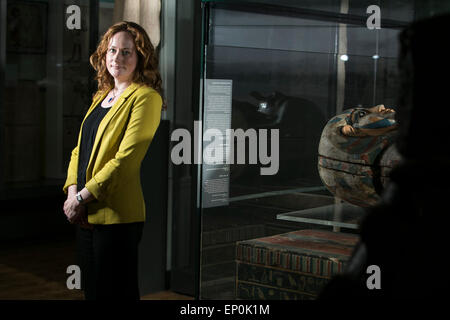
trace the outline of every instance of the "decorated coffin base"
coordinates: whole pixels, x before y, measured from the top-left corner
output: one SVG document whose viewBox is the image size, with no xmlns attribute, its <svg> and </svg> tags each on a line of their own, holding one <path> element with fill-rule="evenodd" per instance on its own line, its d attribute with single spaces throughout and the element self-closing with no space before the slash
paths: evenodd
<svg viewBox="0 0 450 320">
<path fill-rule="evenodd" d="M 315 299 L 333 275 L 342 271 L 352 252 L 354 247 L 359 239 L 357 235 L 317 230 L 301 230 L 283 234 L 238 242 L 236 252 L 237 257 L 236 294 L 236 299 L 275 300 L 296 300 Z"/>
</svg>

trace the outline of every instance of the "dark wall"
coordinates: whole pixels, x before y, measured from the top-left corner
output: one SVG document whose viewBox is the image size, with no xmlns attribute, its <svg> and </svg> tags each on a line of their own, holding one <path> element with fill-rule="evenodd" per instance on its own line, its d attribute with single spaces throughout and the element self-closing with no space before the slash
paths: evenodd
<svg viewBox="0 0 450 320">
<path fill-rule="evenodd" d="M 68 223 L 63 211 L 63 205 L 66 198 L 62 191 L 53 190 L 55 195 L 46 195 L 26 198 L 17 196 L 16 198 L 0 201 L 0 241 L 3 243 L 34 239 L 44 239 L 48 240 L 53 239 L 70 239 L 75 237 L 75 233 L 74 226 Z"/>
<path fill-rule="evenodd" d="M 166 264 L 167 220 L 168 162 L 169 121 L 162 120 L 159 127 L 141 166 L 141 180 L 146 206 L 146 220 L 142 239 L 140 244 L 139 253 L 139 268 L 140 290 L 141 295 L 164 290 L 166 286 Z"/>
</svg>

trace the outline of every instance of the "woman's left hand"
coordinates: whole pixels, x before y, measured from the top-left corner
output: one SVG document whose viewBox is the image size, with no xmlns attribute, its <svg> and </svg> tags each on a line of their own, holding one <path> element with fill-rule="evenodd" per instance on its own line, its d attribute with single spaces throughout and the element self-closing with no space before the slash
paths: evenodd
<svg viewBox="0 0 450 320">
<path fill-rule="evenodd" d="M 83 207 L 78 201 L 75 197 L 68 197 L 64 204 L 64 212 L 69 222 L 73 223 L 78 219 L 80 214 L 82 213 Z"/>
</svg>

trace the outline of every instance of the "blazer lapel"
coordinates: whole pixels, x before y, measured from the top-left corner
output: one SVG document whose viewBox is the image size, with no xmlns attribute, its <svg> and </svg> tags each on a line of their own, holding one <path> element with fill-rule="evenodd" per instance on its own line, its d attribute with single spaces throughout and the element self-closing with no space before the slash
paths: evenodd
<svg viewBox="0 0 450 320">
<path fill-rule="evenodd" d="M 99 125 L 94 142 L 94 143 L 88 164 L 87 171 L 90 172 L 90 168 L 93 164 L 92 165 L 92 160 L 97 151 L 102 136 L 108 124 L 117 111 L 118 111 L 127 99 L 136 89 L 140 87 L 140 85 L 136 83 L 132 83 L 129 87 L 127 87 L 116 102 L 111 108 L 102 120 Z M 104 96 L 103 95 L 97 103 L 102 101 L 108 92 Z M 92 108 L 91 112 L 95 108 L 91 107 Z"/>
</svg>

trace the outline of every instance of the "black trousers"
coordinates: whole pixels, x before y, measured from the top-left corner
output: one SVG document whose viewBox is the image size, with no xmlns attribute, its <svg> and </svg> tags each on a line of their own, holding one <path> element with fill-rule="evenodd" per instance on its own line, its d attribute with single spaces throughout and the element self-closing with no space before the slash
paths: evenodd
<svg viewBox="0 0 450 320">
<path fill-rule="evenodd" d="M 94 225 L 93 231 L 77 226 L 77 254 L 78 264 L 81 270 L 81 283 L 86 300 L 140 300 L 138 281 L 138 245 L 141 240 L 144 222 L 137 223 L 107 225 Z"/>
</svg>

